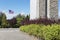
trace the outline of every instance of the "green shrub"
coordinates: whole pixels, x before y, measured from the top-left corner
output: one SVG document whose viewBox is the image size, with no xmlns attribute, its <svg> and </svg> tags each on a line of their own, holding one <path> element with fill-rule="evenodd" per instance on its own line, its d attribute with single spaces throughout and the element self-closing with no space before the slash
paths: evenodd
<svg viewBox="0 0 60 40">
<path fill-rule="evenodd" d="M 58 37 L 60 35 L 58 33 L 60 28 L 59 27 L 60 25 L 58 25 L 54 24 L 54 25 L 49 26 L 51 25 L 46 26 L 48 27 L 43 27 L 43 35 L 45 39 L 46 40 L 55 40 L 59 39 L 60 40 Z"/>
<path fill-rule="evenodd" d="M 41 38 L 47 40 L 60 40 L 60 25 L 58 24 L 47 25 L 47 26 L 42 24 L 38 25 L 40 24 L 36 25 L 38 24 L 32 24 L 28 25 L 22 26 L 21 25 L 20 30 L 26 32 L 30 34 Z"/>
</svg>

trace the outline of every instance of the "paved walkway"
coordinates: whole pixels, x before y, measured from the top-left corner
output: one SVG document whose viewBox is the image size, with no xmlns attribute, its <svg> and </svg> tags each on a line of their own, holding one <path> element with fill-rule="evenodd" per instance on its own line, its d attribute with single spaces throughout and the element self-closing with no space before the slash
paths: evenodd
<svg viewBox="0 0 60 40">
<path fill-rule="evenodd" d="M 0 29 L 0 40 L 38 40 L 32 36 L 30 36 L 27 34 L 20 31 L 19 30 L 18 28 L 10 28 L 6 29 L 8 28 L 2 29 L 4 28 Z"/>
</svg>

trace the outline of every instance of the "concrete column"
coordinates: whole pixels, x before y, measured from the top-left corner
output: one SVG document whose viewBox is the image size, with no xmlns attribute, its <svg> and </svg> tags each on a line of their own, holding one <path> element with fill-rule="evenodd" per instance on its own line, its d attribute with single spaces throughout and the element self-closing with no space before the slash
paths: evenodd
<svg viewBox="0 0 60 40">
<path fill-rule="evenodd" d="M 46 18 L 47 16 L 47 6 L 46 2 L 48 1 L 45 0 L 39 0 L 39 11 L 40 15 L 39 13 L 40 18 Z"/>
<path fill-rule="evenodd" d="M 47 0 L 47 18 L 50 18 L 50 0 Z"/>
<path fill-rule="evenodd" d="M 48 5 L 47 9 L 48 15 L 47 14 L 48 18 L 57 20 L 58 18 L 58 0 L 48 0 L 48 4 L 46 5 Z"/>
<path fill-rule="evenodd" d="M 38 19 L 39 17 L 39 0 L 30 0 L 30 20 Z"/>
<path fill-rule="evenodd" d="M 58 19 L 58 0 L 30 0 L 30 20 L 32 20 L 40 18 L 44 18 L 55 19 L 55 20 Z"/>
</svg>

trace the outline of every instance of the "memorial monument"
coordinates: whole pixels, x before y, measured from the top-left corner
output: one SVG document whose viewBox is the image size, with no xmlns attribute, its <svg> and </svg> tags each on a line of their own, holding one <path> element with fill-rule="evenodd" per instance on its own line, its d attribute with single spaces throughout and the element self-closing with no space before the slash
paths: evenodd
<svg viewBox="0 0 60 40">
<path fill-rule="evenodd" d="M 58 0 L 30 0 L 30 20 L 32 20 L 42 18 L 55 19 L 55 20 L 58 19 Z"/>
</svg>

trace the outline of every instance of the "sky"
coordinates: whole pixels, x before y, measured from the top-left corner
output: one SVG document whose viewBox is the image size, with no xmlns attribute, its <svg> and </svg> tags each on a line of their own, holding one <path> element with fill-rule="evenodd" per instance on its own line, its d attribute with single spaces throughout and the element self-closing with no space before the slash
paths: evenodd
<svg viewBox="0 0 60 40">
<path fill-rule="evenodd" d="M 60 19 L 60 0 L 58 0 L 58 15 Z"/>
<path fill-rule="evenodd" d="M 30 7 L 30 0 L 0 0 L 0 11 L 4 12 L 6 14 L 7 18 L 7 19 L 11 19 L 12 17 L 17 15 L 21 13 L 22 14 L 29 14 L 30 12 L 29 13 Z M 15 11 L 14 12 L 14 14 L 9 14 L 9 10 Z"/>
<path fill-rule="evenodd" d="M 25 14 L 25 15 L 30 13 L 30 0 L 0 0 L 0 11 L 4 12 L 6 15 L 8 20 L 9 19 L 10 19 L 17 15 L 21 13 L 21 14 Z M 58 0 L 58 14 L 60 17 L 60 0 Z M 14 14 L 9 14 L 9 10 L 13 10 L 14 12 Z"/>
</svg>

